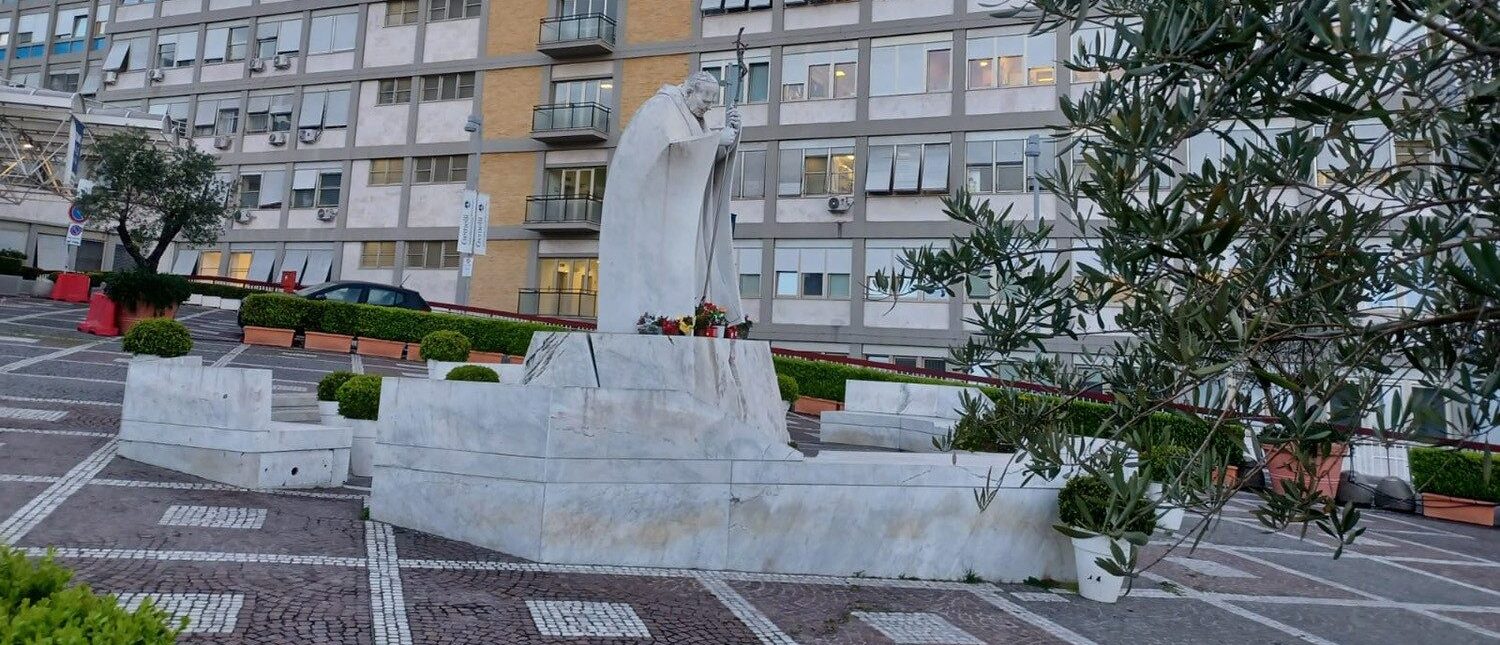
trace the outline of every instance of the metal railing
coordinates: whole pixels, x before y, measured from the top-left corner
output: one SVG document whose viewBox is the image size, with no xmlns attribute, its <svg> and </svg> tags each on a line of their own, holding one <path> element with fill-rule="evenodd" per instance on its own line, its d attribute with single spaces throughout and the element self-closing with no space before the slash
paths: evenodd
<svg viewBox="0 0 1500 645">
<path fill-rule="evenodd" d="M 601 223 L 602 205 L 602 198 L 590 196 L 548 195 L 538 195 L 527 198 L 526 224 L 535 224 L 589 223 L 597 226 Z"/>
<path fill-rule="evenodd" d="M 613 45 L 615 41 L 616 29 L 616 20 L 602 13 L 588 13 L 541 19 L 539 38 L 538 42 L 542 45 L 575 41 L 597 39 Z"/>
<path fill-rule="evenodd" d="M 551 289 L 521 289 L 518 298 L 518 309 L 524 314 L 573 318 L 595 318 L 597 314 L 597 292 L 585 290 Z"/>
<path fill-rule="evenodd" d="M 534 107 L 533 118 L 533 132 L 539 132 L 565 130 L 592 129 L 604 133 L 608 132 L 609 126 L 610 108 L 601 104 L 591 103 L 565 103 L 538 105 Z"/>
</svg>

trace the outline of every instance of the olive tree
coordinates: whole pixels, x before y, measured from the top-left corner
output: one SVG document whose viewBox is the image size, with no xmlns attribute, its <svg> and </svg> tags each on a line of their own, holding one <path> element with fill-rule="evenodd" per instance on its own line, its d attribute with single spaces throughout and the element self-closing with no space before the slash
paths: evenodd
<svg viewBox="0 0 1500 645">
<path fill-rule="evenodd" d="M 974 280 L 989 280 L 994 295 L 974 301 L 965 318 L 978 330 L 952 357 L 959 364 L 993 371 L 1003 367 L 1056 388 L 1059 396 L 1011 401 L 1015 413 L 995 422 L 1002 441 L 1027 452 L 1030 475 L 1051 478 L 1072 463 L 1125 489 L 1132 460 L 1078 450 L 1069 402 L 1090 392 L 1108 391 L 1113 411 L 1096 432 L 1136 451 L 1163 440 L 1147 422 L 1163 413 L 1204 417 L 1217 428 L 1247 428 L 1256 449 L 1264 440 L 1311 469 L 1318 448 L 1362 425 L 1354 442 L 1387 442 L 1436 432 L 1449 440 L 1476 438 L 1500 426 L 1500 255 L 1500 75 L 1500 13 L 1492 2 L 1389 0 L 1034 0 L 1000 18 L 1074 35 L 1069 62 L 1073 89 L 1060 100 L 1059 161 L 1038 180 L 1061 207 L 1054 222 L 962 193 L 945 200 L 947 215 L 970 227 L 944 244 L 909 250 L 897 271 L 876 276 L 880 289 L 961 291 Z M 1339 541 L 1339 552 L 1362 532 L 1357 511 L 1297 482 L 1261 491 L 1256 517 L 1270 529 L 1316 527 Z M 1229 494 L 1214 483 L 1224 458 L 1204 439 L 1173 477 L 1184 501 L 1220 518 Z M 1085 347 L 1079 361 L 1054 360 L 1061 340 Z M 1051 241 L 1058 226 L 1077 231 L 1072 249 L 1056 249 Z M 1424 397 L 1390 395 L 1397 379 L 1421 384 Z M 1201 538 L 1211 523 L 1200 521 L 1192 534 Z M 1036 357 L 1016 365 L 1022 351 Z"/>
</svg>

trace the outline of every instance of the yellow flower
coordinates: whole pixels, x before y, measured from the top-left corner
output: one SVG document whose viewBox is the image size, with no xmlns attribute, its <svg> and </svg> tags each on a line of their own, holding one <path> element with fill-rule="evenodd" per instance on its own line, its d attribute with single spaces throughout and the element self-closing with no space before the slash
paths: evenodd
<svg viewBox="0 0 1500 645">
<path fill-rule="evenodd" d="M 679 325 L 682 335 L 693 335 L 694 327 L 694 316 L 682 316 L 679 321 Z"/>
</svg>

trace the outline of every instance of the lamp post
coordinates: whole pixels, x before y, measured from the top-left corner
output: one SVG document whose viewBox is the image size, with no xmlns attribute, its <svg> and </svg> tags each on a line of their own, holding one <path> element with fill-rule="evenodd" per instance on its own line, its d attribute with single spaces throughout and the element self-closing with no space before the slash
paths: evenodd
<svg viewBox="0 0 1500 645">
<path fill-rule="evenodd" d="M 1025 144 L 1024 155 L 1028 160 L 1030 168 L 1028 178 L 1033 198 L 1033 212 L 1036 223 L 1040 226 L 1042 219 L 1040 212 L 1040 204 L 1039 183 L 1037 179 L 1037 166 L 1040 155 L 1040 135 L 1033 134 L 1027 137 Z"/>
<path fill-rule="evenodd" d="M 482 116 L 474 114 L 467 117 L 463 127 L 464 131 L 471 134 L 474 158 L 474 162 L 466 180 L 466 190 L 477 190 L 479 170 L 482 158 Z M 473 275 L 465 275 L 466 267 L 472 271 L 473 257 L 471 253 L 463 252 L 460 258 L 459 274 L 457 279 L 455 298 L 457 304 L 468 305 L 470 285 Z M 487 235 L 489 231 L 474 231 L 475 235 Z"/>
</svg>

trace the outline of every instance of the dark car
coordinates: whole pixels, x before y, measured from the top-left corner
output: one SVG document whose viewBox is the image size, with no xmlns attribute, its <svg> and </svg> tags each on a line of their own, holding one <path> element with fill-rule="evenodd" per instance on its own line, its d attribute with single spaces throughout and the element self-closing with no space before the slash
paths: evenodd
<svg viewBox="0 0 1500 645">
<path fill-rule="evenodd" d="M 315 300 L 337 301 L 403 308 L 424 311 L 432 311 L 430 307 L 420 294 L 413 290 L 400 287 L 360 281 L 334 281 L 304 288 L 295 292 L 295 295 Z"/>
</svg>

